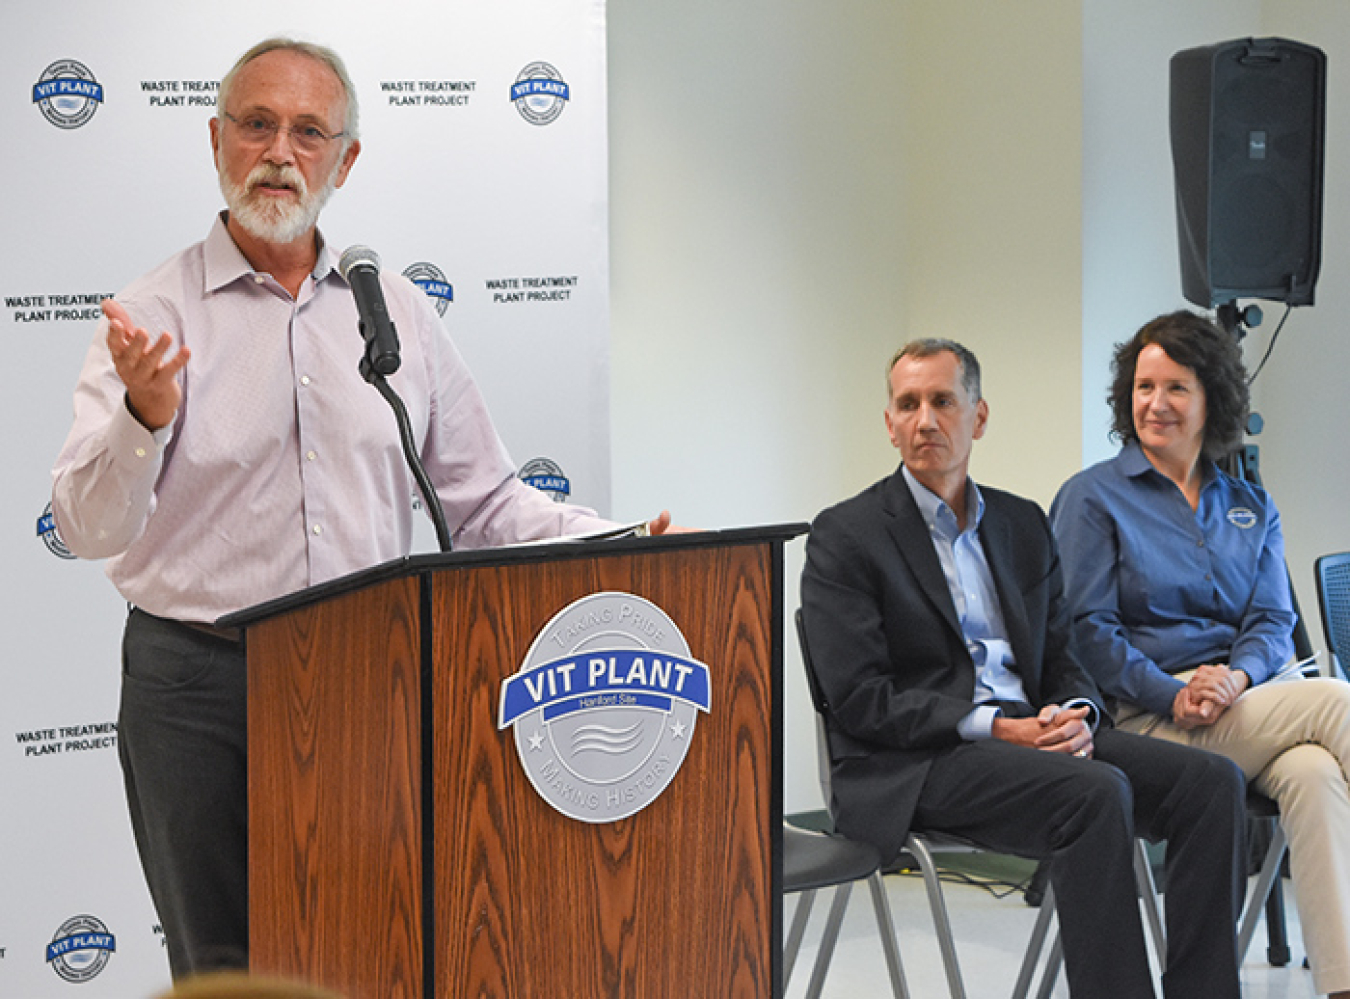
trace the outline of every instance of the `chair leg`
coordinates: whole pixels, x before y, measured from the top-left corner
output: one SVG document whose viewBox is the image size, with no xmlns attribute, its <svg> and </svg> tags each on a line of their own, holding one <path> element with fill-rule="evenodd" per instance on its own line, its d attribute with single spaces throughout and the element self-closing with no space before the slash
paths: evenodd
<svg viewBox="0 0 1350 999">
<path fill-rule="evenodd" d="M 1136 839 L 1133 856 L 1136 883 L 1160 969 L 1166 967 L 1166 944 L 1162 918 L 1159 911 L 1156 885 L 1143 841 Z M 1049 922 L 1048 916 L 1053 909 L 1053 892 L 1047 888 L 1041 911 L 1014 991 L 1014 999 L 1022 999 L 1026 996 Z M 1063 961 L 1062 941 L 1057 933 L 1053 940 L 1037 995 L 1038 999 L 1048 999 L 1056 981 Z"/>
<path fill-rule="evenodd" d="M 1238 948 L 1239 962 L 1244 961 L 1263 907 L 1270 894 L 1273 883 L 1279 875 L 1283 856 L 1287 846 L 1287 838 L 1282 825 L 1277 822 L 1254 888 L 1249 892 L 1238 936 Z"/>
<path fill-rule="evenodd" d="M 867 881 L 872 897 L 878 930 L 886 960 L 895 999 L 910 999 L 903 971 L 897 939 L 896 931 L 883 880 L 879 872 L 875 872 Z"/>
<path fill-rule="evenodd" d="M 783 986 L 785 991 L 795 965 L 816 895 L 816 890 L 807 890 L 799 893 L 798 901 L 794 909 L 793 919 L 784 946 L 783 971 Z"/>
<path fill-rule="evenodd" d="M 1157 890 L 1146 848 L 1142 840 L 1136 839 L 1135 844 L 1134 859 L 1137 887 L 1144 909 L 1147 924 L 1150 931 L 1159 968 L 1166 969 L 1167 950 L 1162 918 L 1159 911 Z"/>
<path fill-rule="evenodd" d="M 895 999 L 910 999 L 898 947 L 896 930 L 880 873 L 875 871 L 867 880 L 871 894 L 879 932 Z M 835 890 L 806 993 L 807 999 L 818 999 L 841 931 L 843 920 L 851 894 L 852 882 L 838 885 Z M 818 890 L 801 891 L 784 945 L 783 970 L 783 988 L 786 993 L 799 953 Z"/>
<path fill-rule="evenodd" d="M 1265 905 L 1267 932 L 1267 962 L 1274 967 L 1284 967 L 1288 965 L 1292 956 L 1289 948 L 1283 887 L 1278 877 L 1272 883 Z"/>
<path fill-rule="evenodd" d="M 1057 978 L 1063 959 L 1062 940 L 1057 932 L 1051 947 L 1050 953 L 1042 979 L 1040 988 L 1037 993 L 1037 999 L 1049 999 Z"/>
<path fill-rule="evenodd" d="M 954 938 L 943 894 L 931 852 L 926 843 L 919 837 L 910 835 L 905 847 L 918 861 L 924 882 L 952 999 L 965 999 L 965 993 L 954 944 Z"/>
<path fill-rule="evenodd" d="M 825 927 L 823 931 L 811 977 L 806 992 L 806 999 L 819 999 L 837 941 L 853 886 L 853 882 L 845 882 L 836 888 Z"/>
<path fill-rule="evenodd" d="M 1036 921 L 1013 989 L 1013 999 L 1026 999 L 1055 913 L 1053 889 L 1047 884 L 1044 890 Z"/>
</svg>

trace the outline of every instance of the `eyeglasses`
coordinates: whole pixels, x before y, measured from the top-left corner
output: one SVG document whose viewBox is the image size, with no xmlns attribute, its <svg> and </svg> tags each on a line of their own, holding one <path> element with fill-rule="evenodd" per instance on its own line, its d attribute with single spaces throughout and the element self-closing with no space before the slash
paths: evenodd
<svg viewBox="0 0 1350 999">
<path fill-rule="evenodd" d="M 241 141 L 247 145 L 263 147 L 272 145 L 279 131 L 285 131 L 293 147 L 300 152 L 312 154 L 324 150 L 329 142 L 346 135 L 346 131 L 329 134 L 313 124 L 308 124 L 283 127 L 276 121 L 260 115 L 247 115 L 241 120 L 226 112 L 221 115 L 236 125 Z"/>
</svg>

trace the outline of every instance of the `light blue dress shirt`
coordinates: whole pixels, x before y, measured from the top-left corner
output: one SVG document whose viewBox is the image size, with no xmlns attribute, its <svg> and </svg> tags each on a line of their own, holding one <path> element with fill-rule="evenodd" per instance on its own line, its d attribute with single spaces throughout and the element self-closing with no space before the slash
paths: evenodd
<svg viewBox="0 0 1350 999">
<path fill-rule="evenodd" d="M 1020 677 L 1012 669 L 1015 663 L 993 578 L 978 533 L 985 509 L 984 500 L 973 480 L 967 479 L 967 527 L 962 531 L 951 508 L 939 497 L 916 480 L 905 466 L 901 470 L 927 527 L 944 574 L 976 673 L 974 701 L 977 706 L 958 726 L 959 733 L 967 740 L 990 738 L 993 721 L 1002 711 L 989 701 L 1028 701 Z"/>
</svg>

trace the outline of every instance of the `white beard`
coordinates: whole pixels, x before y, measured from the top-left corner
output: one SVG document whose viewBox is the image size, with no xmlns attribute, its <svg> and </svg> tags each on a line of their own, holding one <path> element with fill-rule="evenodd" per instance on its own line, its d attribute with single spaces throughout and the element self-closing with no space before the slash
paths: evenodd
<svg viewBox="0 0 1350 999">
<path fill-rule="evenodd" d="M 231 217 L 250 235 L 265 242 L 288 243 L 302 237 L 316 225 L 319 215 L 336 188 L 337 164 L 322 187 L 316 191 L 310 191 L 301 173 L 293 167 L 261 163 L 240 183 L 231 182 L 217 157 L 219 183 Z M 290 185 L 298 197 L 292 202 L 254 193 L 261 183 L 282 183 Z"/>
</svg>

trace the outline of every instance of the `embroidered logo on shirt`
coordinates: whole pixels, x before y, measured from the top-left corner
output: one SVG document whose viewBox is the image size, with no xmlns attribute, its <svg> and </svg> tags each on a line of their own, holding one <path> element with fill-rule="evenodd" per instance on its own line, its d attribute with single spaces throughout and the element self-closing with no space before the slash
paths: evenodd
<svg viewBox="0 0 1350 999">
<path fill-rule="evenodd" d="M 1227 513 L 1227 518 L 1230 523 L 1239 528 L 1245 530 L 1255 527 L 1257 523 L 1257 515 L 1247 507 L 1232 507 Z"/>
</svg>

